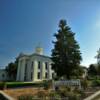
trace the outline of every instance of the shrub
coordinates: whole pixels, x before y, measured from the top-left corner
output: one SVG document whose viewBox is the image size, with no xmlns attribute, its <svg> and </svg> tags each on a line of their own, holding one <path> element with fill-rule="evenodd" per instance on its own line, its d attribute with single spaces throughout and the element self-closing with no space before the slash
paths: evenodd
<svg viewBox="0 0 100 100">
<path fill-rule="evenodd" d="M 83 89 L 87 89 L 88 85 L 88 81 L 89 80 L 85 79 L 81 81 L 81 86 L 82 84 Z"/>
<path fill-rule="evenodd" d="M 61 100 L 61 95 L 57 92 L 53 91 L 49 93 L 49 99 L 52 100 L 57 100 L 55 99 L 60 100 Z"/>
<path fill-rule="evenodd" d="M 11 88 L 24 87 L 30 86 L 35 87 L 43 87 L 44 86 L 43 82 L 37 83 L 30 83 L 26 82 L 28 83 L 24 82 L 0 82 L 0 89 Z"/>
<path fill-rule="evenodd" d="M 80 96 L 82 96 L 78 93 L 73 92 L 75 91 L 70 91 L 64 90 L 60 92 L 61 98 L 66 98 L 69 100 L 80 100 Z M 66 100 L 67 99 L 65 99 L 65 100 Z"/>
<path fill-rule="evenodd" d="M 43 83 L 44 89 L 47 90 L 52 86 L 52 80 L 44 80 Z"/>
<path fill-rule="evenodd" d="M 100 86 L 100 80 L 93 80 L 92 82 L 92 86 Z"/>
<path fill-rule="evenodd" d="M 0 89 L 2 90 L 6 88 L 7 86 L 6 82 L 0 82 Z"/>
<path fill-rule="evenodd" d="M 0 82 L 0 88 L 2 91 L 3 87 L 3 82 Z"/>
<path fill-rule="evenodd" d="M 22 95 L 18 97 L 18 100 L 33 100 L 35 98 L 33 96 L 29 94 L 30 95 Z"/>
<path fill-rule="evenodd" d="M 44 91 L 40 91 L 36 94 L 38 98 L 45 98 L 46 96 L 45 92 Z"/>
<path fill-rule="evenodd" d="M 70 92 L 69 92 L 66 90 L 60 90 L 60 92 L 59 92 L 62 98 L 67 97 L 68 96 Z"/>
<path fill-rule="evenodd" d="M 36 87 L 42 87 L 43 85 L 43 83 L 32 83 L 20 82 L 6 82 L 7 86 L 7 88 L 10 88 L 23 87 L 31 86 Z"/>
<path fill-rule="evenodd" d="M 67 87 L 69 86 L 66 87 L 67 91 L 71 92 L 72 88 L 71 90 L 71 87 Z"/>
<path fill-rule="evenodd" d="M 71 96 L 68 97 L 68 100 L 80 100 L 80 96 L 76 94 L 73 93 L 69 95 Z"/>
</svg>

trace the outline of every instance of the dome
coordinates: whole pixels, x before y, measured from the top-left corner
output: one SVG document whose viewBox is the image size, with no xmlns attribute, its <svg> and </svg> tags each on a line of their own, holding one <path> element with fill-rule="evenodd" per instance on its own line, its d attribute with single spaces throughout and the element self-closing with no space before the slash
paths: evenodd
<svg viewBox="0 0 100 100">
<path fill-rule="evenodd" d="M 37 48 L 36 46 L 35 52 L 36 54 L 43 55 L 43 48 L 39 46 Z"/>
</svg>

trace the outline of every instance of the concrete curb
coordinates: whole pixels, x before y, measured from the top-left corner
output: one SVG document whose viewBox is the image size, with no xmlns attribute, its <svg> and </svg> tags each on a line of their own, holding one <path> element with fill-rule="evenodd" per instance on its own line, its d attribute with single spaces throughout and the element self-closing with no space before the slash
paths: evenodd
<svg viewBox="0 0 100 100">
<path fill-rule="evenodd" d="M 11 97 L 2 91 L 0 91 L 0 95 L 1 93 L 6 99 L 11 100 L 15 100 L 15 99 Z"/>
<path fill-rule="evenodd" d="M 85 100 L 91 100 L 95 98 L 96 96 L 100 95 L 100 90 L 90 96 L 84 99 Z"/>
</svg>

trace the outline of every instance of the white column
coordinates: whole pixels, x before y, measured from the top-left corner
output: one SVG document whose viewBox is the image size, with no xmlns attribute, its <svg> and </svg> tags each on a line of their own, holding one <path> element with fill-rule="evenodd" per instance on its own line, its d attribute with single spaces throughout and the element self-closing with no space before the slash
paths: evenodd
<svg viewBox="0 0 100 100">
<path fill-rule="evenodd" d="M 23 58 L 22 63 L 20 67 L 21 69 L 20 68 L 21 72 L 20 79 L 22 81 L 24 81 L 25 68 L 25 58 L 24 60 Z"/>
<path fill-rule="evenodd" d="M 45 62 L 42 62 L 42 66 L 41 75 L 42 76 L 41 79 L 44 80 L 45 78 Z"/>
<path fill-rule="evenodd" d="M 48 66 L 48 79 L 52 79 L 52 74 L 51 63 L 49 63 Z"/>
<path fill-rule="evenodd" d="M 16 81 L 20 81 L 19 76 L 20 78 L 20 60 L 18 60 L 18 64 L 17 73 Z"/>
<path fill-rule="evenodd" d="M 33 81 L 36 81 L 37 80 L 38 68 L 38 62 L 36 61 L 34 61 L 34 66 L 33 77 Z"/>
</svg>

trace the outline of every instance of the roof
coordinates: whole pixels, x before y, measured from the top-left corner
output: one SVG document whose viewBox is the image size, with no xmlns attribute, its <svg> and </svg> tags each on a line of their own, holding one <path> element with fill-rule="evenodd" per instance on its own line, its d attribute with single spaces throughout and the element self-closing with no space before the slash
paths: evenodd
<svg viewBox="0 0 100 100">
<path fill-rule="evenodd" d="M 51 57 L 44 55 L 42 55 L 34 53 L 30 55 L 24 54 L 19 55 L 18 58 L 25 57 L 38 56 L 46 58 L 51 59 Z"/>
<path fill-rule="evenodd" d="M 40 55 L 35 53 L 29 56 L 38 56 L 47 58 L 51 59 L 51 57 L 44 55 Z"/>
</svg>

